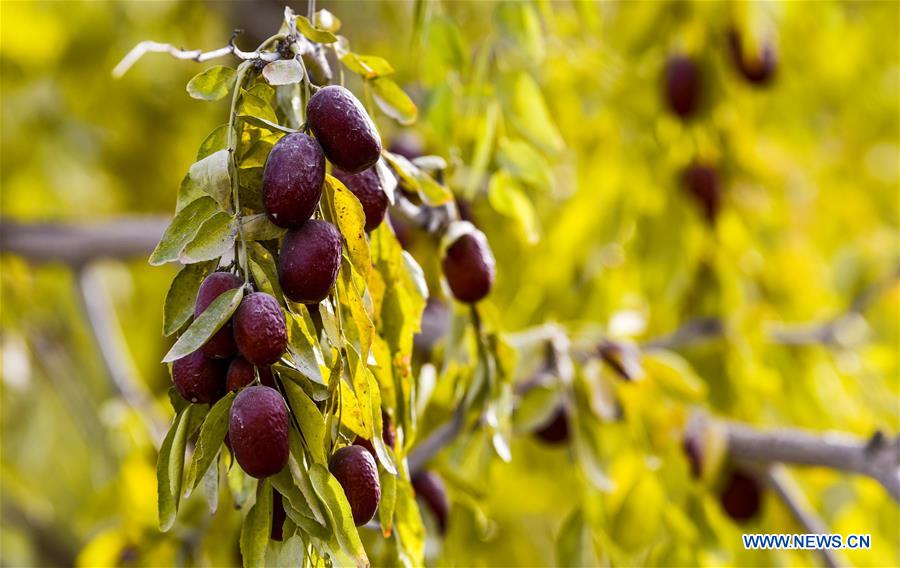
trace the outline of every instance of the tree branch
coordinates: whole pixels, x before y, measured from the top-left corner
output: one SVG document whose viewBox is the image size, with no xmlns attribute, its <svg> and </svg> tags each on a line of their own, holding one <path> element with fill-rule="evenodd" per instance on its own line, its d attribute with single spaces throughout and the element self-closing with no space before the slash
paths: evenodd
<svg viewBox="0 0 900 568">
<path fill-rule="evenodd" d="M 176 59 L 203 62 L 229 55 L 233 55 L 242 60 L 251 60 L 256 59 L 269 62 L 281 59 L 281 55 L 276 51 L 263 51 L 259 50 L 248 52 L 240 50 L 234 43 L 234 36 L 227 46 L 209 51 L 180 49 L 170 44 L 151 41 L 143 41 L 136 45 L 115 67 L 112 72 L 113 77 L 120 78 L 139 60 L 148 53 L 167 53 Z"/>
</svg>

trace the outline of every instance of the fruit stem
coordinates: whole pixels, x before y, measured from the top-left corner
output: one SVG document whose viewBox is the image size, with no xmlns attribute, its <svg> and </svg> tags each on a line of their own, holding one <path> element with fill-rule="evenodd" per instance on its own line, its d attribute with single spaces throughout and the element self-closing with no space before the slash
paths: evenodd
<svg viewBox="0 0 900 568">
<path fill-rule="evenodd" d="M 242 224 L 239 190 L 237 160 L 236 156 L 238 141 L 235 126 L 237 103 L 241 95 L 242 86 L 252 62 L 247 60 L 239 65 L 236 78 L 229 116 L 227 135 L 227 144 L 230 158 L 229 162 L 233 205 L 235 217 L 237 221 L 237 229 L 239 240 L 235 245 L 235 260 L 239 262 L 245 286 L 249 281 L 249 272 L 247 268 L 247 247 Z M 239 249 L 243 249 L 241 255 Z"/>
</svg>

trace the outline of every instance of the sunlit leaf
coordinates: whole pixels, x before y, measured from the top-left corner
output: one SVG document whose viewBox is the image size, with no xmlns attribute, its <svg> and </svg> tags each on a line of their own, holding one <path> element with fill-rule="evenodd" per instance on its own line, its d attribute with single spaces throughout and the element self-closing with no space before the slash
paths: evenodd
<svg viewBox="0 0 900 568">
<path fill-rule="evenodd" d="M 314 403 L 298 385 L 288 381 L 282 383 L 287 400 L 300 427 L 305 446 L 313 460 L 321 464 L 326 464 L 325 431 L 324 417 Z"/>
<path fill-rule="evenodd" d="M 241 230 L 245 239 L 253 241 L 268 240 L 279 239 L 287 230 L 273 224 L 265 213 L 256 214 L 243 216 L 241 220 Z"/>
<path fill-rule="evenodd" d="M 278 121 L 277 117 L 269 102 L 257 95 L 246 90 L 242 90 L 240 102 L 237 111 L 237 115 L 242 118 L 250 120 L 254 118 L 263 119 L 268 124 L 278 125 Z"/>
<path fill-rule="evenodd" d="M 301 82 L 304 78 L 303 67 L 297 59 L 282 59 L 268 63 L 262 70 L 263 75 L 270 85 L 283 85 Z"/>
<path fill-rule="evenodd" d="M 539 239 L 537 215 L 531 202 L 516 180 L 504 170 L 500 170 L 492 176 L 489 184 L 488 197 L 493 208 L 498 212 L 512 219 L 518 224 L 529 243 L 534 243 Z"/>
<path fill-rule="evenodd" d="M 345 240 L 349 257 L 355 268 L 364 278 L 371 266 L 371 261 L 368 244 L 365 234 L 365 215 L 359 200 L 336 178 L 330 175 L 326 175 L 325 186 L 325 199 L 331 211 L 330 219 L 335 223 Z"/>
<path fill-rule="evenodd" d="M 225 212 L 220 211 L 216 213 L 202 224 L 196 236 L 184 248 L 179 256 L 179 261 L 185 264 L 200 262 L 219 258 L 233 248 L 237 234 L 237 219 Z"/>
<path fill-rule="evenodd" d="M 227 322 L 237 308 L 243 296 L 243 286 L 232 291 L 224 293 L 215 299 L 200 316 L 196 318 L 190 326 L 163 358 L 163 362 L 170 362 L 196 351 L 200 347 Z"/>
<path fill-rule="evenodd" d="M 314 42 L 326 44 L 337 42 L 337 38 L 332 32 L 316 28 L 306 17 L 298 15 L 296 18 L 297 29 L 307 38 Z"/>
<path fill-rule="evenodd" d="M 387 78 L 382 77 L 370 80 L 370 82 L 375 100 L 381 110 L 390 117 L 402 124 L 406 125 L 414 123 L 418 115 L 418 110 L 415 104 L 409 97 L 395 82 Z"/>
<path fill-rule="evenodd" d="M 351 52 L 341 57 L 341 62 L 354 72 L 366 79 L 372 79 L 389 75 L 395 71 L 388 61 L 380 57 L 371 55 L 362 55 Z"/>
<path fill-rule="evenodd" d="M 193 314 L 196 298 L 200 285 L 206 276 L 216 268 L 216 262 L 207 262 L 187 265 L 180 270 L 173 281 L 166 296 L 164 311 L 163 326 L 164 335 L 169 336 L 179 330 Z"/>
<path fill-rule="evenodd" d="M 218 209 L 216 201 L 209 197 L 202 197 L 187 205 L 177 214 L 165 232 L 149 259 L 150 264 L 156 266 L 177 260 L 184 246 L 196 236 L 203 222 L 213 216 Z"/>
<path fill-rule="evenodd" d="M 355 562 L 359 567 L 368 566 L 369 562 L 353 520 L 351 510 L 343 489 L 339 483 L 322 464 L 313 464 L 309 470 L 310 478 L 317 493 L 326 506 L 331 523 L 335 528 L 335 534 L 341 547 Z"/>
<path fill-rule="evenodd" d="M 199 484 L 215 459 L 224 440 L 228 429 L 230 410 L 235 396 L 235 392 L 229 392 L 212 406 L 201 427 L 199 436 L 196 443 L 194 453 L 186 474 L 185 483 L 184 497 L 188 498 Z"/>
<path fill-rule="evenodd" d="M 198 74 L 191 79 L 187 85 L 187 91 L 192 98 L 209 101 L 214 101 L 219 100 L 225 97 L 234 84 L 236 71 L 232 68 L 221 66 L 214 66 Z"/>
<path fill-rule="evenodd" d="M 240 547 L 244 567 L 260 567 L 265 565 L 266 550 L 271 530 L 273 498 L 271 485 L 268 479 L 261 479 L 258 483 L 255 503 L 246 516 L 241 527 Z"/>
<path fill-rule="evenodd" d="M 230 157 L 228 150 L 224 149 L 215 152 L 193 164 L 189 170 L 189 176 L 193 183 L 215 199 L 223 208 L 227 206 L 230 200 L 231 190 L 231 179 L 229 167 Z"/>
</svg>

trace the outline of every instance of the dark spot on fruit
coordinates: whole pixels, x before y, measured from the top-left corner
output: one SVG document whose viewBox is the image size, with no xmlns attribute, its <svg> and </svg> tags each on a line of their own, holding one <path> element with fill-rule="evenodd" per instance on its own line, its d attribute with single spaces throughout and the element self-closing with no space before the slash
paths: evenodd
<svg viewBox="0 0 900 568">
<path fill-rule="evenodd" d="M 321 146 L 329 161 L 346 172 L 357 173 L 373 166 L 380 156 L 382 148 L 380 138 L 373 122 L 358 99 L 346 88 L 338 86 L 328 86 L 315 93 L 310 99 L 307 106 L 307 123 Z"/>
<path fill-rule="evenodd" d="M 417 497 L 423 500 L 433 515 L 437 523 L 439 531 L 442 535 L 446 533 L 447 522 L 449 510 L 449 505 L 445 486 L 443 480 L 435 473 L 428 471 L 420 471 L 413 476 L 411 481 L 414 490 Z"/>
<path fill-rule="evenodd" d="M 569 437 L 569 418 L 566 410 L 564 406 L 560 405 L 546 423 L 534 432 L 537 437 L 545 443 L 553 445 L 565 443 Z"/>
<path fill-rule="evenodd" d="M 457 238 L 448 248 L 442 261 L 443 273 L 454 296 L 457 300 L 468 303 L 475 303 L 487 296 L 493 285 L 495 274 L 495 261 L 486 238 L 481 231 L 476 229 Z"/>
<path fill-rule="evenodd" d="M 234 316 L 234 335 L 239 351 L 248 362 L 258 366 L 268 366 L 279 360 L 286 349 L 287 341 L 286 319 L 283 312 L 276 299 L 267 293 L 255 292 L 244 297 Z"/>
<path fill-rule="evenodd" d="M 195 318 L 202 314 L 214 300 L 224 293 L 242 286 L 243 281 L 235 275 L 228 272 L 214 272 L 205 278 L 198 291 L 194 313 Z M 233 336 L 231 319 L 211 337 L 200 349 L 207 357 L 218 358 L 230 358 L 236 354 L 237 348 Z"/>
<path fill-rule="evenodd" d="M 364 525 L 373 518 L 380 500 L 381 492 L 376 463 L 367 450 L 359 446 L 352 445 L 341 448 L 334 453 L 329 463 L 329 469 L 341 485 L 349 503 L 354 521 L 357 526 Z"/>
<path fill-rule="evenodd" d="M 256 367 L 241 356 L 237 356 L 231 363 L 228 369 L 226 380 L 226 386 L 228 391 L 237 391 L 251 384 L 256 378 Z M 266 366 L 258 367 L 259 376 L 261 383 L 272 388 L 276 387 L 270 368 Z"/>
<path fill-rule="evenodd" d="M 189 402 L 205 404 L 217 400 L 224 389 L 227 363 L 223 361 L 206 357 L 202 352 L 198 350 L 175 361 L 172 367 L 172 372 L 175 388 L 182 397 Z"/>
<path fill-rule="evenodd" d="M 758 51 L 749 54 L 744 51 L 742 34 L 732 27 L 728 35 L 729 48 L 733 62 L 738 72 L 750 83 L 761 86 L 769 84 L 774 77 L 777 67 L 777 58 L 773 43 L 769 40 L 764 40 L 760 43 Z"/>
<path fill-rule="evenodd" d="M 669 58 L 665 70 L 665 91 L 666 99 L 671 110 L 684 119 L 694 113 L 699 105 L 701 74 L 699 66 L 689 57 L 678 55 Z"/>
<path fill-rule="evenodd" d="M 734 470 L 728 478 L 720 494 L 720 501 L 727 515 L 736 521 L 742 523 L 748 521 L 757 515 L 760 509 L 762 494 L 760 483 L 754 477 L 740 470 Z"/>
<path fill-rule="evenodd" d="M 687 168 L 683 174 L 683 184 L 686 190 L 698 204 L 705 219 L 711 224 L 715 223 L 721 206 L 721 190 L 717 170 L 711 166 L 697 163 Z"/>
<path fill-rule="evenodd" d="M 370 232 L 379 226 L 384 218 L 389 204 L 387 195 L 384 191 L 381 181 L 373 167 L 355 174 L 350 174 L 335 167 L 333 174 L 360 200 L 365 216 L 365 231 Z"/>
<path fill-rule="evenodd" d="M 264 386 L 251 386 L 239 392 L 235 398 L 231 410 L 228 434 L 235 457 L 243 470 L 249 475 L 256 478 L 262 478 L 273 475 L 281 471 L 287 462 L 289 453 L 288 437 L 289 419 L 287 408 L 282 396 L 274 389 Z"/>
<path fill-rule="evenodd" d="M 289 231 L 284 238 L 278 264 L 279 281 L 285 295 L 293 301 L 306 304 L 317 304 L 326 298 L 337 278 L 341 260 L 342 245 L 340 232 L 331 224 L 321 220 L 311 220 L 300 227 Z"/>
<path fill-rule="evenodd" d="M 292 133 L 281 138 L 273 147 L 267 158 L 262 179 L 262 200 L 267 216 L 277 226 L 288 228 L 300 226 L 310 218 L 318 206 L 325 175 L 325 158 L 319 145 L 313 137 L 300 133 Z"/>
<path fill-rule="evenodd" d="M 385 445 L 393 449 L 395 448 L 396 433 L 390 417 L 384 409 L 382 409 L 382 437 Z M 354 441 L 354 445 L 365 448 L 377 462 L 377 456 L 371 441 L 358 435 Z"/>
<path fill-rule="evenodd" d="M 283 541 L 283 526 L 286 519 L 286 511 L 284 507 L 283 498 L 282 494 L 273 489 L 273 499 L 272 520 L 270 536 L 272 540 L 279 541 Z"/>
</svg>

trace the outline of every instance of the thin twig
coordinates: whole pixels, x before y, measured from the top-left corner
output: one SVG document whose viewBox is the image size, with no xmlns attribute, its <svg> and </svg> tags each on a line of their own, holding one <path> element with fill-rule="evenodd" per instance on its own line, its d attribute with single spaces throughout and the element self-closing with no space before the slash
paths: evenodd
<svg viewBox="0 0 900 568">
<path fill-rule="evenodd" d="M 243 60 L 259 60 L 269 62 L 282 58 L 277 51 L 266 51 L 260 50 L 249 52 L 242 51 L 231 41 L 228 46 L 209 51 L 180 49 L 170 44 L 151 41 L 143 41 L 136 45 L 115 67 L 112 72 L 113 77 L 120 78 L 139 60 L 148 53 L 167 53 L 176 59 L 203 62 L 222 57 L 233 55 Z"/>
</svg>

